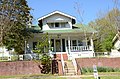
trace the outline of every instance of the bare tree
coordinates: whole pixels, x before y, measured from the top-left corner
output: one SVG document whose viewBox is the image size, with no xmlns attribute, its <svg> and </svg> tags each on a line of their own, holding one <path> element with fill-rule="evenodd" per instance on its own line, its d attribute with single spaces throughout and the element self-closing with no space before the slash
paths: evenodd
<svg viewBox="0 0 120 79">
<path fill-rule="evenodd" d="M 81 9 L 80 4 L 79 2 L 75 2 L 75 6 L 74 7 L 78 15 L 78 19 L 79 23 L 83 26 L 81 28 L 84 32 L 84 36 L 86 43 L 87 46 L 87 38 L 86 29 L 83 24 L 84 20 L 83 18 L 84 10 Z"/>
</svg>

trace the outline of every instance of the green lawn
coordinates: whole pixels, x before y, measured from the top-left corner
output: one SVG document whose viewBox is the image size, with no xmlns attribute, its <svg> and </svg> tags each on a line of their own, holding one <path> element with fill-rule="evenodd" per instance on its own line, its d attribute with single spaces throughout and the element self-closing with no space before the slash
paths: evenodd
<svg viewBox="0 0 120 79">
<path fill-rule="evenodd" d="M 120 79 L 120 76 L 100 76 L 100 79 Z M 81 79 L 96 79 L 93 77 L 84 77 Z"/>
<path fill-rule="evenodd" d="M 100 72 L 102 73 L 98 73 L 100 78 L 101 79 L 120 79 L 120 72 Z M 89 73 L 85 74 L 82 78 L 83 79 L 96 79 L 92 76 L 88 76 L 90 75 L 93 75 L 93 73 Z"/>
<path fill-rule="evenodd" d="M 0 79 L 4 79 L 2 78 L 7 79 L 7 78 L 10 79 L 8 78 L 13 79 L 11 78 L 16 79 L 14 78 L 18 79 L 94 79 L 93 74 L 94 73 L 90 73 L 82 75 L 81 75 L 75 78 L 70 76 L 68 77 L 61 76 L 63 77 L 61 77 L 57 75 L 53 75 L 49 74 L 45 75 L 47 74 L 33 75 L 24 75 L 10 76 L 0 76 Z M 100 79 L 120 79 L 120 72 L 101 72 L 103 73 L 99 73 Z M 80 77 L 81 77 L 82 78 L 80 78 Z"/>
<path fill-rule="evenodd" d="M 0 76 L 0 79 L 4 79 L 2 78 L 6 79 L 10 79 L 8 78 L 13 79 L 11 78 L 16 79 L 14 78 L 19 79 L 66 79 L 66 78 L 52 75 L 47 75 L 41 74 L 39 75 L 23 75 L 11 76 Z"/>
</svg>

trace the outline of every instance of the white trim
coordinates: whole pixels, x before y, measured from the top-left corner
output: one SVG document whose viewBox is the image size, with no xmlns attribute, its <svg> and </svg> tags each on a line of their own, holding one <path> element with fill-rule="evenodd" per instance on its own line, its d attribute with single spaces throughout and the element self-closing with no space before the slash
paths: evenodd
<svg viewBox="0 0 120 79">
<path fill-rule="evenodd" d="M 56 53 L 56 39 L 54 39 L 54 50 Z"/>
<path fill-rule="evenodd" d="M 62 54 L 60 53 L 64 54 L 67 54 L 67 52 L 51 52 L 54 54 Z"/>
<path fill-rule="evenodd" d="M 51 40 L 49 36 L 48 40 L 49 46 L 49 54 L 51 50 L 50 51 L 50 46 Z"/>
<path fill-rule="evenodd" d="M 70 41 L 70 37 L 68 37 L 68 41 L 69 51 L 69 55 L 70 53 L 70 44 L 71 46 Z"/>
<path fill-rule="evenodd" d="M 92 38 L 90 39 L 92 50 L 93 51 L 94 51 L 94 47 L 93 40 Z"/>
<path fill-rule="evenodd" d="M 119 37 L 119 36 L 120 35 L 116 34 L 112 41 L 113 42 Z"/>
<path fill-rule="evenodd" d="M 44 19 L 52 15 L 57 13 L 65 16 L 76 20 L 76 18 L 67 14 L 64 13 L 59 11 L 55 11 L 51 13 L 38 19 L 39 20 L 40 20 Z"/>
</svg>

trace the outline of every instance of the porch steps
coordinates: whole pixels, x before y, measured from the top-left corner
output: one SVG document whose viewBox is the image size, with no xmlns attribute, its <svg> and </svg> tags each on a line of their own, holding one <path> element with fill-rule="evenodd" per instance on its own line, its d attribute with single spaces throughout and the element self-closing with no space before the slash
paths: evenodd
<svg viewBox="0 0 120 79">
<path fill-rule="evenodd" d="M 73 67 L 72 61 L 65 61 L 65 75 L 69 76 L 72 75 L 70 76 L 75 75 L 76 75 L 75 72 L 74 65 Z"/>
</svg>

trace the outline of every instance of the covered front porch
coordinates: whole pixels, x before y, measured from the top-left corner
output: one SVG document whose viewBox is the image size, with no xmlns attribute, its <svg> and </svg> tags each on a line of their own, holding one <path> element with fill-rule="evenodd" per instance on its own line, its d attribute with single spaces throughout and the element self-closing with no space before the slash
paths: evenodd
<svg viewBox="0 0 120 79">
<path fill-rule="evenodd" d="M 50 47 L 52 48 L 50 52 L 51 52 L 51 54 L 55 55 L 59 55 L 64 54 L 65 56 L 65 53 L 68 58 L 69 59 L 73 58 L 74 56 L 74 58 L 87 57 L 93 57 L 94 55 L 93 41 L 91 37 L 92 36 L 89 36 L 91 34 L 87 34 L 87 38 L 88 37 L 87 40 L 85 39 L 84 34 L 82 34 L 76 33 L 72 34 L 68 33 L 70 34 L 49 34 L 49 42 L 51 46 Z"/>
</svg>

